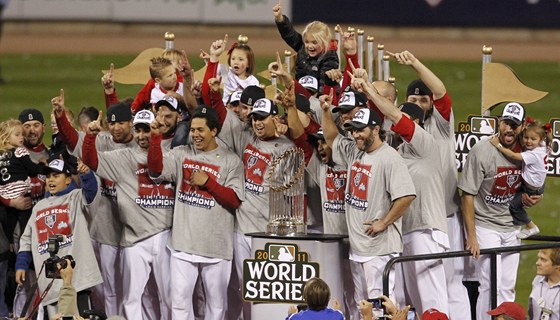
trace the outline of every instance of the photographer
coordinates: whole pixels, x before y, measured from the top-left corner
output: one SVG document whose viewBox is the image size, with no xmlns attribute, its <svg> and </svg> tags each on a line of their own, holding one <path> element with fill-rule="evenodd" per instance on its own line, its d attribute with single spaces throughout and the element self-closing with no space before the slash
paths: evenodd
<svg viewBox="0 0 560 320">
<path fill-rule="evenodd" d="M 98 191 L 97 181 L 93 173 L 80 162 L 78 168 L 80 175 L 82 189 L 77 189 L 74 184 L 70 184 L 72 176 L 67 164 L 62 160 L 57 159 L 50 162 L 45 169 L 46 181 L 46 192 L 45 197 L 35 205 L 30 219 L 20 240 L 20 250 L 17 257 L 16 266 L 16 282 L 21 285 L 25 280 L 26 272 L 32 259 L 36 270 L 42 270 L 38 276 L 38 287 L 40 294 L 44 295 L 41 305 L 46 306 L 50 319 L 57 313 L 56 304 L 64 281 L 57 281 L 62 278 L 57 263 L 67 269 L 67 256 L 72 260 L 70 255 L 75 257 L 77 268 L 71 271 L 76 274 L 72 282 L 77 292 L 79 312 L 90 308 L 88 289 L 102 282 L 100 272 L 94 254 L 87 226 L 86 214 L 94 214 L 89 210 L 90 206 L 95 207 Z M 57 254 L 64 258 L 59 258 Z"/>
<path fill-rule="evenodd" d="M 335 305 L 335 309 L 328 308 L 328 304 L 330 299 L 330 288 L 326 282 L 319 278 L 312 278 L 307 281 L 304 287 L 303 294 L 304 301 L 307 305 L 307 309 L 298 312 L 292 305 L 289 310 L 286 320 L 313 320 L 317 319 L 328 320 L 343 320 L 344 316 L 341 311 L 336 308 L 340 307 L 336 299 L 334 300 L 333 305 Z"/>
</svg>

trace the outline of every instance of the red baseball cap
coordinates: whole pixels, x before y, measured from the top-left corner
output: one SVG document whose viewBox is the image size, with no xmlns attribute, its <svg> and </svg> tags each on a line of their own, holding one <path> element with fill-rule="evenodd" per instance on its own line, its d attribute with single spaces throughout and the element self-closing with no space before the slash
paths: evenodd
<svg viewBox="0 0 560 320">
<path fill-rule="evenodd" d="M 495 309 L 488 311 L 487 314 L 494 316 L 502 315 L 506 315 L 512 317 L 517 320 L 524 320 L 526 315 L 524 307 L 519 304 L 515 302 L 504 302 L 501 304 Z"/>
<path fill-rule="evenodd" d="M 423 314 L 421 320 L 449 320 L 448 316 L 444 313 L 443 313 L 438 310 L 434 308 L 433 308 L 426 310 Z"/>
</svg>

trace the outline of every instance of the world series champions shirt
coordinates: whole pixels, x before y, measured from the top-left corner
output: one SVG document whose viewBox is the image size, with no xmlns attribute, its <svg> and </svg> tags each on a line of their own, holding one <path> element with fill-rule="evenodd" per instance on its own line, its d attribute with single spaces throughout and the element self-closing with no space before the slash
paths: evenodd
<svg viewBox="0 0 560 320">
<path fill-rule="evenodd" d="M 460 189 L 469 194 L 475 195 L 475 218 L 476 224 L 488 229 L 494 230 L 500 232 L 511 232 L 517 228 L 513 225 L 513 219 L 509 211 L 509 205 L 522 182 L 521 171 L 521 163 L 518 161 L 513 161 L 504 156 L 498 149 L 491 144 L 489 139 L 485 139 L 480 141 L 470 150 L 460 179 L 458 185 Z"/>
<path fill-rule="evenodd" d="M 98 153 L 98 164 L 97 173 L 100 177 L 114 181 L 118 196 L 117 200 L 120 220 L 123 225 L 123 230 L 120 245 L 127 248 L 137 242 L 170 228 L 172 224 L 172 216 L 175 199 L 175 189 L 173 183 L 166 181 L 157 184 L 149 177 L 147 165 L 147 151 L 137 147 Z"/>
</svg>

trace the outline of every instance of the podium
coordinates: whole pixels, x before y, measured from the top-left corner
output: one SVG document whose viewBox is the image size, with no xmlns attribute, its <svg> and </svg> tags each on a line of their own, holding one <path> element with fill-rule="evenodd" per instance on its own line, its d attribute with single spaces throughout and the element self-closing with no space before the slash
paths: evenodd
<svg viewBox="0 0 560 320">
<path fill-rule="evenodd" d="M 251 301 L 251 319 L 269 319 L 273 314 L 277 318 L 284 318 L 290 305 L 303 304 L 303 286 L 308 279 L 314 277 L 320 277 L 330 286 L 331 300 L 335 298 L 341 303 L 341 310 L 344 310 L 344 304 L 342 276 L 342 259 L 347 259 L 347 254 L 343 248 L 343 239 L 348 237 L 344 235 L 320 234 L 305 234 L 290 236 L 283 236 L 269 235 L 265 233 L 251 233 L 247 234 L 251 238 L 251 248 L 252 259 L 245 259 L 243 266 L 243 288 L 242 293 L 244 301 Z"/>
</svg>

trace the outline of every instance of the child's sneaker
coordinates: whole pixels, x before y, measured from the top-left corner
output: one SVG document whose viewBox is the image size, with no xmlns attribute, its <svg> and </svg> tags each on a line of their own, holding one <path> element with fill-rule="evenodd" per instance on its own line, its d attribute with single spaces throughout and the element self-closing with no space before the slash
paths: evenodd
<svg viewBox="0 0 560 320">
<path fill-rule="evenodd" d="M 536 225 L 532 228 L 522 228 L 520 232 L 517 236 L 517 238 L 521 239 L 525 239 L 540 232 L 540 229 Z"/>
</svg>

